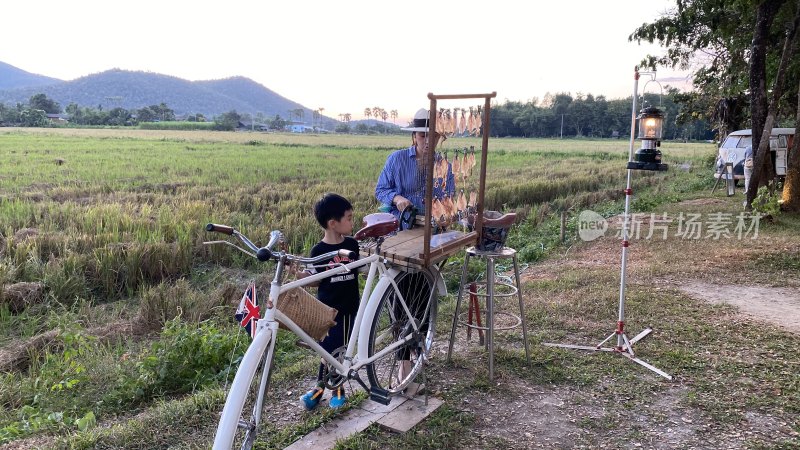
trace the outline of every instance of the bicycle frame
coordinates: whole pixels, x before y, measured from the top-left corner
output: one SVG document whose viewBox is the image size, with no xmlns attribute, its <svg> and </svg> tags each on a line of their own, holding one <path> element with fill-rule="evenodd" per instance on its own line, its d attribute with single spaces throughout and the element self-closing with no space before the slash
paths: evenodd
<svg viewBox="0 0 800 450">
<path fill-rule="evenodd" d="M 368 342 L 358 338 L 369 334 L 371 324 L 364 320 L 364 317 L 373 317 L 373 313 L 377 309 L 380 298 L 372 297 L 373 293 L 382 293 L 391 286 L 398 294 L 405 313 L 410 317 L 411 313 L 393 278 L 400 271 L 387 267 L 379 255 L 371 255 L 357 261 L 339 266 L 311 276 L 285 284 L 279 283 L 280 269 L 276 271 L 276 275 L 271 284 L 269 297 L 273 307 L 267 309 L 263 319 L 257 322 L 257 333 L 266 327 L 270 327 L 273 336 L 277 336 L 278 321 L 284 324 L 340 374 L 347 375 L 378 359 L 402 346 L 407 341 L 398 341 L 372 356 L 368 357 Z M 369 271 L 354 322 L 353 327 L 342 362 L 338 360 L 298 326 L 280 312 L 278 301 L 281 294 L 295 288 L 309 285 L 326 278 L 351 271 L 369 264 Z M 378 283 L 372 287 L 378 272 Z M 414 330 L 418 331 L 417 324 L 413 323 Z"/>
<path fill-rule="evenodd" d="M 282 285 L 283 272 L 287 262 L 297 261 L 303 264 L 315 264 L 324 260 L 325 254 L 310 259 L 284 253 L 271 252 L 272 247 L 283 238 L 279 231 L 272 231 L 268 245 L 260 248 L 230 226 L 210 224 L 205 229 L 235 236 L 253 253 L 227 241 L 213 241 L 206 244 L 228 244 L 262 261 L 277 260 L 276 273 L 270 285 L 270 291 L 263 318 L 256 322 L 256 335 L 248 347 L 228 392 L 248 392 L 259 365 L 268 364 L 269 370 L 262 370 L 253 410 L 253 421 L 243 421 L 240 414 L 245 402 L 245 396 L 228 395 L 223 409 L 214 443 L 214 448 L 228 448 L 233 440 L 234 430 L 238 427 L 248 428 L 254 433 L 247 439 L 254 439 L 259 425 L 277 339 L 279 322 L 291 330 L 334 370 L 346 379 L 356 379 L 362 386 L 367 387 L 357 374 L 360 369 L 399 349 L 415 338 L 426 318 L 409 322 L 414 331 L 401 340 L 394 341 L 374 355 L 369 356 L 370 339 L 360 339 L 370 336 L 372 324 L 383 296 L 389 289 L 393 289 L 406 317 L 413 317 L 408 304 L 394 278 L 407 269 L 387 266 L 385 259 L 376 253 L 350 263 L 337 265 L 322 272 Z M 330 353 L 278 309 L 280 295 L 292 289 L 308 285 L 368 265 L 369 269 L 365 286 L 345 352 L 340 361 Z M 438 292 L 447 292 L 437 266 L 431 266 L 426 269 L 432 273 L 431 298 Z M 388 313 L 393 323 L 396 319 L 394 308 L 389 308 Z"/>
</svg>

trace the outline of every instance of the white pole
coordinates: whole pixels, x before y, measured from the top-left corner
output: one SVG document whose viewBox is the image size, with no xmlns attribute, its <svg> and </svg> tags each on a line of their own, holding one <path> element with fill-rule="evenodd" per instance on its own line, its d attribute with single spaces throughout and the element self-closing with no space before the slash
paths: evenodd
<svg viewBox="0 0 800 450">
<path fill-rule="evenodd" d="M 623 349 L 624 341 L 625 301 L 626 267 L 627 257 L 627 251 L 629 244 L 628 235 L 629 213 L 630 200 L 632 193 L 631 187 L 632 169 L 628 168 L 627 172 L 627 183 L 625 193 L 625 204 L 622 228 L 622 245 L 621 268 L 619 299 L 619 311 L 617 329 L 617 345 L 618 349 Z M 629 162 L 633 161 L 635 137 L 639 71 L 637 66 L 634 73 L 634 85 L 632 105 L 631 128 L 629 150 Z"/>
</svg>

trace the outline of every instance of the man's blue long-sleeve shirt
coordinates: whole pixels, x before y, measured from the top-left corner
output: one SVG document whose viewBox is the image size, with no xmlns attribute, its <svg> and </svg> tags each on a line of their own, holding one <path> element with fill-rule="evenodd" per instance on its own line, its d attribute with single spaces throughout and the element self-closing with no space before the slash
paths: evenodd
<svg viewBox="0 0 800 450">
<path fill-rule="evenodd" d="M 383 204 L 392 205 L 390 212 L 399 217 L 399 212 L 392 203 L 394 196 L 400 195 L 408 199 L 420 212 L 424 211 L 424 178 L 420 175 L 417 162 L 417 154 L 415 145 L 405 149 L 398 150 L 390 154 L 380 175 L 375 190 L 376 199 Z M 452 166 L 448 162 L 446 189 L 442 189 L 442 178 L 434 179 L 434 186 L 433 199 L 442 198 L 446 195 L 452 197 L 455 193 L 455 178 L 452 171 Z"/>
</svg>

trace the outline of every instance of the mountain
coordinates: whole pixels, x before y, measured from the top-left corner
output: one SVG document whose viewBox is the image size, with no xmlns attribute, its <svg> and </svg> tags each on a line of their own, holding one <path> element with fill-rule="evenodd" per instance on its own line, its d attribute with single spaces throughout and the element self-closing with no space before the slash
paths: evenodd
<svg viewBox="0 0 800 450">
<path fill-rule="evenodd" d="M 0 90 L 48 85 L 54 84 L 62 82 L 62 80 L 35 74 L 28 72 L 3 62 L 0 62 Z"/>
<path fill-rule="evenodd" d="M 82 77 L 71 81 L 55 80 L 55 84 L 20 87 L 0 91 L 0 102 L 10 104 L 27 103 L 31 96 L 41 93 L 56 101 L 64 108 L 70 103 L 96 108 L 101 105 L 104 109 L 119 107 L 131 110 L 162 103 L 174 110 L 177 115 L 200 113 L 210 118 L 232 110 L 253 115 L 260 113 L 267 117 L 278 115 L 285 119 L 289 118 L 289 110 L 304 109 L 304 120 L 308 123 L 312 122 L 313 111 L 280 95 L 248 78 L 239 76 L 226 79 L 194 82 L 171 76 L 149 72 L 113 69 L 107 71 Z M 323 116 L 324 127 L 332 127 L 337 121 Z"/>
</svg>

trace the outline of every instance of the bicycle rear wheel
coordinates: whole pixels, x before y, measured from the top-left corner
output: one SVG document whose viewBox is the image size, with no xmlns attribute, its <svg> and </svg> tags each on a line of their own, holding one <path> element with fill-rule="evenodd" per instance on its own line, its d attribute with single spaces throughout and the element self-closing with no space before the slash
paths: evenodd
<svg viewBox="0 0 800 450">
<path fill-rule="evenodd" d="M 275 341 L 272 337 L 272 331 L 268 328 L 264 328 L 258 333 L 243 357 L 229 391 L 219 422 L 213 446 L 213 450 L 244 449 L 252 449 L 258 434 L 262 413 L 271 373 L 275 346 Z"/>
<path fill-rule="evenodd" d="M 400 294 L 390 283 L 382 294 L 378 308 L 373 317 L 369 339 L 368 356 L 371 357 L 396 342 L 406 340 L 398 349 L 388 352 L 366 367 L 369 381 L 373 387 L 379 387 L 386 390 L 392 395 L 402 392 L 415 377 L 419 374 L 431 348 L 434 338 L 438 299 L 436 285 L 437 275 L 427 269 L 414 272 L 399 272 L 394 279 Z M 412 315 L 410 318 L 401 304 L 402 297 Z M 416 333 L 412 324 L 416 324 L 418 330 Z"/>
</svg>

